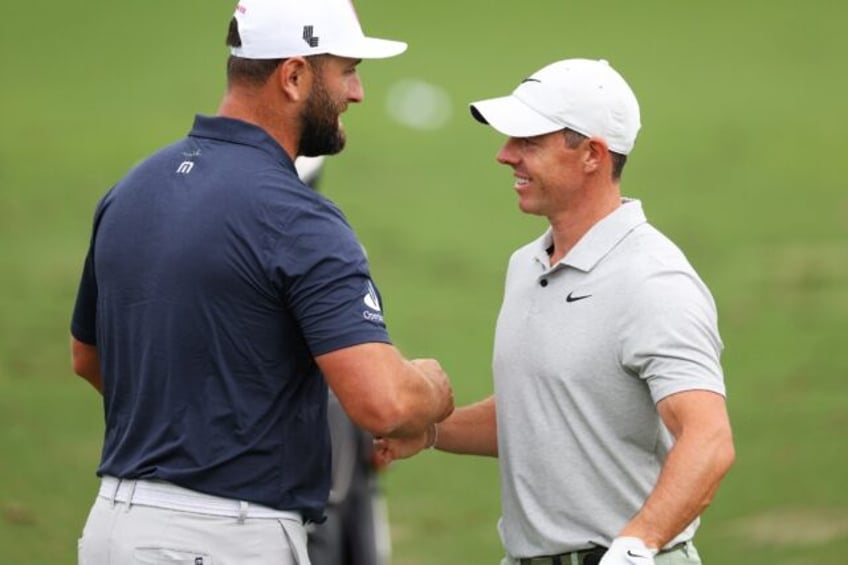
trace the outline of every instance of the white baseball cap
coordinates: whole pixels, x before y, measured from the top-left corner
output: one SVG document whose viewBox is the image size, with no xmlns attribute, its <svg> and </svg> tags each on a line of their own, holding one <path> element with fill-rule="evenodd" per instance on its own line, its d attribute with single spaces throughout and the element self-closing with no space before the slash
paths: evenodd
<svg viewBox="0 0 848 565">
<path fill-rule="evenodd" d="M 231 47 L 231 54 L 237 57 L 252 59 L 273 59 L 324 54 L 360 59 L 371 59 L 386 58 L 401 54 L 408 46 L 404 42 L 368 37 L 364 35 L 351 0 L 239 0 L 234 15 L 238 22 L 238 30 L 243 44 L 239 47 Z"/>
<path fill-rule="evenodd" d="M 641 125 L 639 105 L 633 92 L 621 75 L 611 67 L 606 60 L 568 59 L 550 64 L 522 81 L 511 95 L 471 103 L 470 109 L 474 118 L 511 137 L 532 137 L 568 128 L 584 135 L 602 137 L 611 151 L 627 155 L 632 150 Z"/>
</svg>

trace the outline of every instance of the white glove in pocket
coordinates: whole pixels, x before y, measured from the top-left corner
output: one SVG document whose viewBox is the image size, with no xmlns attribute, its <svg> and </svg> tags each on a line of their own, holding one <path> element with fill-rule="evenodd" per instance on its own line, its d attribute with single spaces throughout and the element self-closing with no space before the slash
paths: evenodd
<svg viewBox="0 0 848 565">
<path fill-rule="evenodd" d="M 654 556 L 658 551 L 647 547 L 641 539 L 634 537 L 620 537 L 615 539 L 601 560 L 599 565 L 654 565 Z"/>
</svg>

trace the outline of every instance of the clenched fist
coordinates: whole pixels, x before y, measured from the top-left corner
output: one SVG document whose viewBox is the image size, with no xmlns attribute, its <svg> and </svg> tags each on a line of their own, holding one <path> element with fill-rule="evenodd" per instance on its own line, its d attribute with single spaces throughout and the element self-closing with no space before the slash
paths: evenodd
<svg viewBox="0 0 848 565">
<path fill-rule="evenodd" d="M 436 395 L 439 409 L 437 411 L 438 416 L 436 422 L 444 421 L 454 410 L 454 397 L 452 387 L 449 378 L 438 361 L 434 359 L 414 359 L 409 362 L 418 369 L 430 382 L 434 387 Z"/>
</svg>

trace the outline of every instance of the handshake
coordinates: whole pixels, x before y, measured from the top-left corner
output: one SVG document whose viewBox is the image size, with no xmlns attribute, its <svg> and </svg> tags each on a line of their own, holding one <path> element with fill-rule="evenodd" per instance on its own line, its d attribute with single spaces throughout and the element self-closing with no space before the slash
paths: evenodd
<svg viewBox="0 0 848 565">
<path fill-rule="evenodd" d="M 493 396 L 455 410 L 453 391 L 449 378 L 436 359 L 405 360 L 390 344 L 374 343 L 350 348 L 326 355 L 319 363 L 326 376 L 330 375 L 329 383 L 350 418 L 358 425 L 374 435 L 373 463 L 380 468 L 395 460 L 411 457 L 423 449 L 437 447 L 441 450 L 461 454 L 498 457 L 495 397 Z M 361 355 L 346 355 L 349 350 L 360 351 L 364 350 L 374 353 L 364 363 Z"/>
<path fill-rule="evenodd" d="M 425 384 L 421 392 L 418 409 L 421 410 L 422 416 L 395 431 L 390 437 L 377 437 L 374 441 L 374 463 L 382 467 L 397 459 L 409 458 L 425 448 L 434 447 L 437 440 L 438 424 L 448 418 L 454 412 L 454 400 L 452 387 L 447 375 L 436 359 L 415 359 L 407 362 L 409 367 Z"/>
<path fill-rule="evenodd" d="M 374 444 L 375 460 L 384 465 L 394 460 L 410 457 L 427 448 L 437 448 L 443 451 L 460 454 L 494 457 L 498 457 L 498 442 L 496 408 L 496 403 L 494 395 L 474 403 L 453 410 L 453 397 L 447 377 L 435 360 L 418 360 L 410 362 L 412 366 L 424 373 L 443 403 L 428 421 L 420 422 L 418 427 L 408 433 L 398 433 L 386 434 L 383 438 L 378 434 Z"/>
</svg>

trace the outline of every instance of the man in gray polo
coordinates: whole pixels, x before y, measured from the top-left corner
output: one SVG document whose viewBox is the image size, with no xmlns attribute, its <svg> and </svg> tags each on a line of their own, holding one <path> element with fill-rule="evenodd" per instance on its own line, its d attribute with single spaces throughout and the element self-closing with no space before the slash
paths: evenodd
<svg viewBox="0 0 848 565">
<path fill-rule="evenodd" d="M 639 201 L 621 197 L 621 174 L 641 125 L 638 101 L 626 81 L 605 61 L 573 59 L 552 63 L 521 82 L 511 95 L 471 104 L 472 116 L 509 137 L 496 159 L 513 169 L 520 210 L 547 218 L 550 226 L 542 236 L 515 252 L 510 260 L 494 343 L 494 396 L 455 411 L 451 417 L 414 440 L 386 441 L 377 446 L 386 460 L 408 457 L 426 446 L 457 453 L 499 456 L 503 515 L 498 527 L 507 555 L 502 565 L 602 565 L 697 564 L 701 562 L 692 540 L 702 511 L 708 506 L 735 456 L 725 401 L 716 308 L 710 293 L 678 247 L 648 223 Z"/>
</svg>

